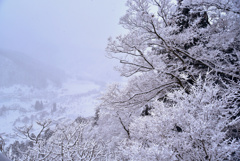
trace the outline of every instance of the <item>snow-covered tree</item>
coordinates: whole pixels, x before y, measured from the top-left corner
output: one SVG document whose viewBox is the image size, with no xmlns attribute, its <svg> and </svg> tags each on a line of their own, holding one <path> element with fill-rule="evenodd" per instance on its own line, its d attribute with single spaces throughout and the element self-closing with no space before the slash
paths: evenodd
<svg viewBox="0 0 240 161">
<path fill-rule="evenodd" d="M 93 160 L 104 160 L 111 156 L 111 155 L 106 148 L 104 142 L 99 140 L 94 139 L 91 134 L 92 124 L 86 119 L 80 122 L 79 123 L 79 119 L 73 122 L 66 121 L 58 123 L 56 127 L 50 126 L 51 121 L 39 122 L 38 123 L 41 127 L 40 133 L 34 134 L 32 126 L 19 129 L 20 134 L 25 137 L 28 141 L 20 144 L 17 142 L 11 145 L 7 149 L 7 154 L 10 159 L 19 161 L 20 160 L 32 160 L 36 161 L 51 160 L 61 161 L 70 160 L 84 160 L 88 161 Z M 51 130 L 48 128 L 51 127 Z"/>
<path fill-rule="evenodd" d="M 205 81 L 198 79 L 195 85 L 190 88 L 190 94 L 187 94 L 183 89 L 168 93 L 165 102 L 156 100 L 152 103 L 153 108 L 150 116 L 136 116 L 130 126 L 131 135 L 131 139 L 123 142 L 121 146 L 122 153 L 124 158 L 132 160 L 212 160 L 233 160 L 233 157 L 240 157 L 236 152 L 240 150 L 240 144 L 236 139 L 228 138 L 228 128 L 232 126 L 240 124 L 240 118 L 235 120 L 231 117 L 240 111 L 237 107 L 231 109 L 227 108 L 228 101 L 235 97 L 234 94 L 238 90 L 234 89 L 227 89 L 222 91 L 220 87 L 211 81 Z"/>
<path fill-rule="evenodd" d="M 228 129 L 232 126 L 236 126 L 239 121 L 239 105 L 240 96 L 239 92 L 240 67 L 239 63 L 240 45 L 240 1 L 220 0 L 203 1 L 191 0 L 180 0 L 176 2 L 169 0 L 127 0 L 128 9 L 125 15 L 121 18 L 120 23 L 129 33 L 121 35 L 114 39 L 110 37 L 107 49 L 109 58 L 118 59 L 122 65 L 117 67 L 122 76 L 129 77 L 128 82 L 124 85 L 113 84 L 108 88 L 107 92 L 102 95 L 98 121 L 100 128 L 105 129 L 105 137 L 116 143 L 116 147 L 122 148 L 122 157 L 132 160 L 214 160 L 231 158 L 231 154 L 237 153 L 239 146 L 228 134 Z M 207 95 L 209 102 L 201 100 L 200 96 L 195 96 L 198 91 L 201 96 Z M 143 112 L 150 117 L 142 117 Z M 175 99 L 170 97 L 171 93 L 174 94 Z M 192 156 L 198 151 L 199 156 Z M 198 135 L 192 135 L 199 132 L 203 132 Z M 201 77 L 202 81 L 197 80 Z M 204 124 L 196 128 L 200 124 Z"/>
<path fill-rule="evenodd" d="M 188 84 L 194 81 L 200 73 L 203 74 L 210 70 L 223 78 L 238 81 L 240 77 L 239 73 L 240 29 L 240 6 L 239 1 L 212 0 L 212 2 L 208 1 L 179 1 L 177 5 L 173 0 L 134 0 L 126 2 L 129 8 L 125 16 L 121 18 L 120 23 L 129 31 L 128 34 L 119 36 L 115 39 L 110 38 L 107 50 L 111 58 L 119 59 L 122 66 L 118 68 L 122 75 L 128 77 L 135 75 L 129 86 L 133 86 L 129 90 L 125 90 L 125 96 L 119 100 L 109 100 L 116 104 L 127 102 L 141 105 L 147 102 L 157 95 L 164 94 L 164 91 L 177 87 L 186 88 Z M 189 79 L 185 80 L 181 78 L 181 74 L 187 74 Z M 139 103 L 137 100 L 141 100 Z"/>
<path fill-rule="evenodd" d="M 119 111 L 131 107 L 138 109 L 143 107 L 154 98 L 164 99 L 166 91 L 181 88 L 188 92 L 188 87 L 198 78 L 199 74 L 204 75 L 211 70 L 215 78 L 220 83 L 227 82 L 237 86 L 236 82 L 238 82 L 240 77 L 239 55 L 240 49 L 239 47 L 240 43 L 240 18 L 239 11 L 240 1 L 235 1 L 215 0 L 209 1 L 179 0 L 178 3 L 171 0 L 132 0 L 127 2 L 129 8 L 126 14 L 121 18 L 120 22 L 129 32 L 125 35 L 119 36 L 115 39 L 110 38 L 107 50 L 111 58 L 119 59 L 122 66 L 117 68 L 124 77 L 131 77 L 126 88 L 121 89 L 115 85 L 110 88 L 103 98 L 103 106 L 108 106 Z M 183 78 L 183 75 L 187 76 L 187 79 Z"/>
<path fill-rule="evenodd" d="M 121 66 L 117 67 L 122 76 L 128 77 L 128 81 L 123 84 L 112 84 L 101 97 L 101 102 L 97 109 L 95 118 L 93 122 L 80 118 L 72 123 L 60 123 L 48 133 L 47 129 L 48 123 L 38 124 L 44 126 L 38 135 L 31 134 L 31 127 L 20 129 L 21 133 L 29 139 L 32 144 L 22 151 L 21 159 L 26 160 L 144 160 L 181 160 L 185 161 L 192 160 L 206 160 L 210 161 L 219 160 L 237 160 L 240 156 L 240 134 L 232 135 L 232 131 L 240 131 L 240 72 L 240 59 L 240 0 L 234 0 L 127 0 L 128 10 L 119 23 L 129 32 L 114 39 L 110 37 L 107 49 L 108 57 L 120 60 Z"/>
</svg>

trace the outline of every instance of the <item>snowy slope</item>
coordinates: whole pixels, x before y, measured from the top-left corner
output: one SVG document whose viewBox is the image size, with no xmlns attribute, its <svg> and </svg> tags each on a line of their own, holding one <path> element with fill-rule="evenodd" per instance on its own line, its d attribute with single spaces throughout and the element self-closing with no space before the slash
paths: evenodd
<svg viewBox="0 0 240 161">
<path fill-rule="evenodd" d="M 16 136 L 14 132 L 14 127 L 19 127 L 32 124 L 36 121 L 51 119 L 56 121 L 65 118 L 74 119 L 81 115 L 86 117 L 94 115 L 94 109 L 96 105 L 98 95 L 103 88 L 103 84 L 98 82 L 80 79 L 67 79 L 66 75 L 61 71 L 55 68 L 36 61 L 32 58 L 14 53 L 0 52 L 0 129 L 0 135 L 9 143 L 16 139 Z"/>
<path fill-rule="evenodd" d="M 42 88 L 47 86 L 49 82 L 59 86 L 66 77 L 66 74 L 62 71 L 58 69 L 51 66 L 38 61 L 31 57 L 25 55 L 21 53 L 9 52 L 4 51 L 0 50 L 0 86 L 8 86 L 8 87 L 16 84 L 32 86 L 39 88 Z"/>
<path fill-rule="evenodd" d="M 26 125 L 34 124 L 35 121 L 39 121 L 49 119 L 55 120 L 66 119 L 74 119 L 80 116 L 88 117 L 94 115 L 98 95 L 101 89 L 101 86 L 92 82 L 72 80 L 63 84 L 62 88 L 56 87 L 49 87 L 45 89 L 38 89 L 26 86 L 15 85 L 15 86 L 3 88 L 0 88 L 0 133 L 3 137 L 9 141 L 11 141 L 11 138 L 15 138 L 14 131 L 14 127 L 20 127 Z M 37 101 L 42 103 L 42 109 L 36 109 L 36 103 Z"/>
</svg>

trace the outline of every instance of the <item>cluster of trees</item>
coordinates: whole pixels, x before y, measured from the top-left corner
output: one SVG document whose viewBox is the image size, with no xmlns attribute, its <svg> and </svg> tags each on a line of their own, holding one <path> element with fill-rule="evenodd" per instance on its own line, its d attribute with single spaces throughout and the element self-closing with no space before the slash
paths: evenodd
<svg viewBox="0 0 240 161">
<path fill-rule="evenodd" d="M 121 18 L 120 23 L 129 32 L 114 39 L 110 38 L 107 48 L 109 57 L 118 59 L 122 65 L 117 68 L 122 76 L 129 77 L 128 81 L 125 85 L 115 84 L 110 85 L 107 90 L 101 97 L 101 104 L 97 107 L 95 118 L 85 119 L 78 119 L 72 123 L 59 124 L 46 135 L 50 122 L 38 123 L 43 129 L 36 135 L 31 134 L 31 126 L 20 130 L 21 134 L 30 140 L 32 146 L 27 146 L 15 160 L 61 160 L 197 160 L 237 160 L 240 156 L 240 134 L 231 134 L 239 130 L 240 118 L 240 37 L 240 0 L 179 0 L 175 2 L 171 0 L 127 0 L 128 9 L 125 15 Z M 14 161 L 14 154 L 10 147 L 6 152 Z"/>
<path fill-rule="evenodd" d="M 38 110 L 43 110 L 44 106 L 42 101 L 38 101 L 38 99 L 35 103 L 34 108 L 35 110 L 40 111 Z"/>
<path fill-rule="evenodd" d="M 52 121 L 48 120 L 41 122 L 36 122 L 40 127 L 39 132 L 34 132 L 32 126 L 17 129 L 21 137 L 27 139 L 27 141 L 20 143 L 17 141 L 13 144 L 6 148 L 5 153 L 13 160 L 35 160 L 33 161 L 40 160 L 93 160 L 103 158 L 105 158 L 109 155 L 105 155 L 106 152 L 103 150 L 107 150 L 104 143 L 98 142 L 91 137 L 90 129 L 92 128 L 89 120 L 79 118 L 72 122 L 67 122 L 59 124 L 55 124 L 55 127 L 51 126 Z"/>
</svg>

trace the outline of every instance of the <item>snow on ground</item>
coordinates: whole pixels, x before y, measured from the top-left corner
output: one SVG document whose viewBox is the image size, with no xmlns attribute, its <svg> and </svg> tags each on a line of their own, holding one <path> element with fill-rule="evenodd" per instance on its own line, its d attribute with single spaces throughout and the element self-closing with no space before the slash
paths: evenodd
<svg viewBox="0 0 240 161">
<path fill-rule="evenodd" d="M 69 80 L 60 87 L 49 86 L 48 88 L 44 89 L 38 89 L 31 87 L 15 85 L 11 87 L 7 88 L 0 88 L 0 133 L 9 143 L 13 141 L 12 137 L 15 137 L 14 132 L 14 127 L 20 127 L 26 125 L 34 124 L 35 121 L 40 120 L 51 119 L 56 120 L 65 118 L 73 119 L 79 116 L 84 116 L 86 117 L 94 115 L 94 109 L 97 102 L 97 98 L 102 86 L 96 83 L 88 81 L 74 80 Z M 36 108 L 37 101 L 41 104 L 40 108 Z"/>
</svg>

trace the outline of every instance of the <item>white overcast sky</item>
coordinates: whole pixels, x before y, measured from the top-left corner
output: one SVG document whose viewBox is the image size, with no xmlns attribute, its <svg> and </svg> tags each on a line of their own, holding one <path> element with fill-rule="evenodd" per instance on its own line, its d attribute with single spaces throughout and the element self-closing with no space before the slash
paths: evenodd
<svg viewBox="0 0 240 161">
<path fill-rule="evenodd" d="M 123 28 L 118 24 L 120 16 L 123 16 L 126 10 L 125 4 L 127 0 L 0 0 L 0 49 L 7 51 L 12 51 L 26 54 L 45 62 L 50 63 L 71 72 L 75 72 L 83 77 L 87 77 L 95 79 L 104 80 L 119 79 L 116 72 L 113 72 L 113 66 L 116 61 L 110 60 L 105 57 L 105 50 L 108 37 L 119 35 L 124 32 Z"/>
</svg>

